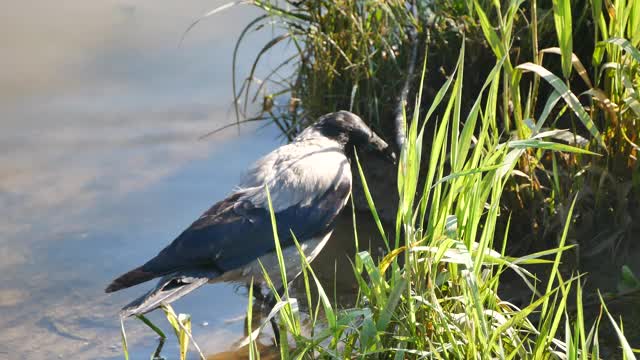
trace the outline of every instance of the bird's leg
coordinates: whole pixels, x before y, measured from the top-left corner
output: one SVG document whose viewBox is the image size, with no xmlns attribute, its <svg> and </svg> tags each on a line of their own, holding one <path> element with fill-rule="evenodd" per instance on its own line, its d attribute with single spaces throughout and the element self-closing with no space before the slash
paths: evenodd
<svg viewBox="0 0 640 360">
<path fill-rule="evenodd" d="M 253 292 L 252 290 L 253 295 L 256 300 L 257 303 L 260 303 L 261 306 L 264 306 L 267 302 L 267 297 L 263 294 L 262 287 L 259 283 L 254 283 L 251 285 L 253 288 Z"/>
<path fill-rule="evenodd" d="M 166 340 L 166 336 L 162 330 L 157 326 L 150 321 L 147 317 L 142 314 L 138 314 L 136 317 L 155 332 L 159 336 L 158 340 L 158 344 L 151 358 L 153 360 L 160 359 L 164 359 L 161 354 L 164 344 Z"/>
<path fill-rule="evenodd" d="M 265 295 L 263 292 L 263 287 L 258 283 L 253 283 L 253 295 L 256 300 L 256 303 L 259 303 L 262 311 L 266 305 L 267 309 L 268 307 L 267 314 L 270 313 L 277 303 L 275 295 L 271 292 Z M 275 340 L 275 345 L 278 346 L 280 336 L 279 327 L 275 316 L 270 318 L 269 322 L 270 321 Z M 246 323 L 245 321 L 245 328 L 247 328 L 247 334 L 251 333 L 252 329 L 248 329 L 248 318 Z M 284 289 L 279 287 L 278 293 L 282 293 Z"/>
<path fill-rule="evenodd" d="M 156 349 L 151 358 L 153 360 L 164 360 L 165 358 L 161 356 L 161 354 L 166 338 L 159 337 L 159 342 Z"/>
<path fill-rule="evenodd" d="M 270 318 L 270 322 L 272 327 L 272 329 L 274 336 L 274 341 L 276 346 L 279 346 L 280 335 L 279 326 L 276 320 L 276 316 L 274 316 Z M 276 307 L 277 301 L 275 296 L 273 293 L 269 293 L 265 299 L 270 311 Z"/>
</svg>

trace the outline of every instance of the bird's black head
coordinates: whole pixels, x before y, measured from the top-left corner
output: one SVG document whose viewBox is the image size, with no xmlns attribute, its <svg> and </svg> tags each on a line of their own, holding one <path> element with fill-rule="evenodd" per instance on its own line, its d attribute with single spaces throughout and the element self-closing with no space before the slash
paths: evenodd
<svg viewBox="0 0 640 360">
<path fill-rule="evenodd" d="M 317 122 L 312 126 L 314 130 L 324 136 L 332 139 L 345 146 L 345 150 L 350 151 L 354 146 L 359 149 L 368 150 L 373 150 L 380 153 L 390 160 L 395 162 L 395 155 L 391 147 L 366 125 L 360 117 L 348 111 L 343 111 L 345 110 L 327 114 L 319 118 Z"/>
</svg>

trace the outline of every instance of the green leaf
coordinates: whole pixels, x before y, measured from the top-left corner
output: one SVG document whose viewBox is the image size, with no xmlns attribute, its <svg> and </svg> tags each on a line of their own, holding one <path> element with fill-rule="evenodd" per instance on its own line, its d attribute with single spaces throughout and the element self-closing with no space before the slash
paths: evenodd
<svg viewBox="0 0 640 360">
<path fill-rule="evenodd" d="M 555 27 L 561 54 L 562 67 L 562 71 L 565 78 L 569 79 L 572 67 L 573 45 L 572 40 L 572 25 L 571 0 L 552 0 Z"/>
<path fill-rule="evenodd" d="M 587 86 L 587 87 L 592 88 L 593 86 L 586 69 L 578 57 L 573 52 L 571 55 L 571 60 L 573 68 L 576 70 Z M 542 53 L 546 53 L 557 54 L 563 56 L 561 48 L 557 47 L 552 47 L 541 50 Z"/>
<path fill-rule="evenodd" d="M 618 285 L 618 291 L 623 292 L 629 291 L 636 290 L 640 289 L 640 279 L 638 279 L 632 271 L 627 265 L 623 265 L 621 271 L 621 276 L 620 281 Z"/>
<path fill-rule="evenodd" d="M 486 166 L 488 167 L 475 168 L 464 171 L 459 172 L 448 175 L 438 180 L 432 187 L 432 188 L 439 184 L 461 177 L 490 171 L 495 170 L 503 166 L 505 164 L 496 164 L 498 165 Z"/>
<path fill-rule="evenodd" d="M 124 320 L 122 317 L 120 321 L 121 343 L 123 352 L 125 359 L 125 360 L 129 360 L 128 345 L 126 334 L 124 326 Z"/>
<path fill-rule="evenodd" d="M 373 199 L 368 187 L 366 179 L 361 165 L 358 157 L 357 153 L 354 152 L 356 158 L 356 162 L 362 185 L 368 205 L 377 227 L 381 236 L 383 237 L 387 250 L 390 250 L 389 245 L 388 239 L 386 233 L 379 216 Z"/>
<path fill-rule="evenodd" d="M 531 148 L 535 148 L 551 150 L 585 154 L 599 156 L 601 155 L 581 148 L 580 148 L 564 144 L 558 143 L 535 139 L 530 139 L 526 140 L 516 140 L 508 142 L 507 144 L 509 148 L 522 149 Z"/>
<path fill-rule="evenodd" d="M 618 46 L 621 48 L 631 56 L 635 61 L 640 63 L 640 51 L 631 44 L 627 39 L 617 37 L 613 37 L 609 39 L 605 42 L 610 43 Z"/>
<path fill-rule="evenodd" d="M 623 351 L 624 356 L 626 360 L 635 360 L 636 358 L 633 351 L 624 334 L 619 327 L 614 319 L 611 315 L 600 293 L 598 293 L 600 300 L 605 312 L 609 319 L 613 328 L 614 328 Z"/>
<path fill-rule="evenodd" d="M 578 117 L 579 119 L 592 135 L 605 150 L 606 152 L 607 149 L 601 134 L 576 96 L 567 86 L 562 80 L 543 67 L 532 63 L 525 63 L 518 66 L 517 69 L 534 72 L 544 79 L 561 95 L 563 99 Z"/>
<path fill-rule="evenodd" d="M 384 331 L 387 327 L 398 304 L 401 298 L 402 293 L 405 289 L 408 282 L 405 278 L 401 278 L 400 281 L 397 281 L 389 296 L 377 322 L 377 331 Z"/>
<path fill-rule="evenodd" d="M 477 12 L 481 27 L 482 30 L 489 45 L 498 59 L 507 58 L 507 50 L 501 40 L 487 16 L 481 4 L 476 0 L 474 3 L 476 12 Z M 508 59 L 505 63 L 508 72 L 511 73 L 512 71 L 512 66 Z"/>
</svg>

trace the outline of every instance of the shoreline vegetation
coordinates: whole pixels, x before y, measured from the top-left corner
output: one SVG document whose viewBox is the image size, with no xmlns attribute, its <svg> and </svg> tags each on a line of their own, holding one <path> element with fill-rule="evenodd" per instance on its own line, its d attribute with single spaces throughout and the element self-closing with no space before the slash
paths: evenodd
<svg viewBox="0 0 640 360">
<path fill-rule="evenodd" d="M 245 341 L 248 359 L 261 358 L 259 333 L 274 315 L 280 323 L 279 356 L 284 359 L 320 358 L 451 359 L 635 359 L 640 350 L 639 320 L 610 312 L 611 303 L 621 301 L 637 309 L 640 289 L 637 236 L 640 213 L 640 174 L 637 161 L 640 133 L 640 2 L 631 0 L 442 0 L 424 1 L 374 0 L 302 1 L 251 0 L 225 4 L 203 17 L 215 16 L 231 6 L 249 4 L 264 10 L 240 34 L 234 55 L 234 64 L 244 37 L 254 31 L 271 31 L 275 36 L 258 51 L 249 74 L 238 74 L 234 65 L 234 93 L 238 122 L 262 120 L 272 121 L 289 140 L 318 115 L 344 108 L 359 114 L 376 131 L 386 134 L 402 150 L 397 173 L 383 175 L 384 188 L 398 194 L 380 205 L 367 161 L 353 162 L 354 176 L 361 179 L 361 194 L 351 200 L 365 203 L 386 246 L 386 255 L 379 260 L 366 251 L 358 251 L 353 258 L 353 271 L 358 284 L 357 299 L 346 308 L 330 299 L 310 265 L 303 270 L 305 296 L 297 298 L 275 293 L 279 303 L 266 320 L 257 321 L 250 289 L 247 316 L 248 329 L 256 329 Z M 190 318 L 165 309 L 185 357 L 190 337 Z M 259 80 L 256 75 L 263 55 L 286 47 L 296 51 Z M 616 267 L 602 272 L 618 274 L 601 290 L 597 266 L 584 270 L 589 261 Z M 517 302 L 504 291 L 514 283 L 525 290 L 523 300 Z M 262 102 L 261 114 L 247 114 L 248 103 Z M 396 204 L 387 216 L 379 216 L 390 200 Z M 357 216 L 354 208 L 354 233 L 357 239 Z"/>
</svg>

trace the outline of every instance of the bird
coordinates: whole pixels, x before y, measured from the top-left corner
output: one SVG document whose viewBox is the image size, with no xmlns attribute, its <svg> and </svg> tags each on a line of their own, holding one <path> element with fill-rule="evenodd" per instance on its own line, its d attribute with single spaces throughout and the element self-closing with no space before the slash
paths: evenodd
<svg viewBox="0 0 640 360">
<path fill-rule="evenodd" d="M 331 236 L 336 219 L 347 203 L 352 190 L 352 177 L 350 161 L 356 149 L 373 151 L 395 163 L 395 155 L 392 148 L 364 123 L 358 115 L 344 110 L 327 114 L 305 129 L 289 143 L 279 147 L 258 160 L 250 167 L 231 194 L 211 207 L 152 259 L 114 279 L 104 291 L 110 293 L 134 286 L 160 277 L 156 286 L 120 310 L 120 317 L 142 315 L 164 305 L 169 304 L 207 283 L 227 282 L 266 287 L 262 267 L 266 270 L 276 289 L 283 289 L 275 246 L 267 189 L 269 193 L 287 273 L 287 279 L 294 279 L 302 270 L 300 255 L 294 240 L 295 236 L 309 263 L 318 255 Z"/>
</svg>

